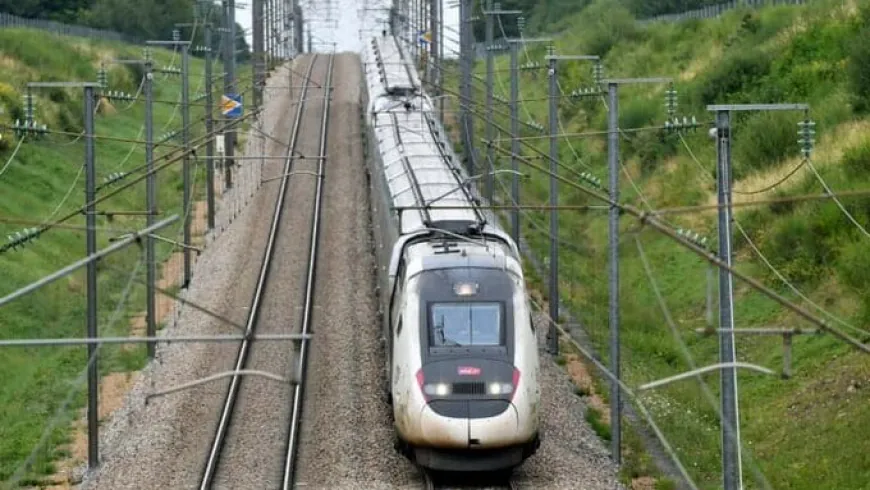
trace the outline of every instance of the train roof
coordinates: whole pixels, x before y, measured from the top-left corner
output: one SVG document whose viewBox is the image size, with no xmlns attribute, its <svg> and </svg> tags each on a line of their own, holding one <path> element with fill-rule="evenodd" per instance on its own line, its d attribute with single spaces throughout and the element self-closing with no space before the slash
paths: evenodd
<svg viewBox="0 0 870 490">
<path fill-rule="evenodd" d="M 365 61 L 378 76 L 383 93 L 392 96 L 406 96 L 421 93 L 421 84 L 415 68 L 412 62 L 406 59 L 398 42 L 394 36 L 380 36 L 372 39 L 368 51 L 369 55 Z"/>
<path fill-rule="evenodd" d="M 392 36 L 374 38 L 364 51 L 364 64 L 369 102 L 367 118 L 376 140 L 376 150 L 381 159 L 381 171 L 389 192 L 391 207 L 398 209 L 399 233 L 405 235 L 436 229 L 462 235 L 479 236 L 484 233 L 500 239 L 516 254 L 516 246 L 505 232 L 500 228 L 494 215 L 480 208 L 480 199 L 454 152 L 445 130 L 435 115 L 435 106 L 423 90 L 395 91 L 396 87 L 419 87 L 413 66 L 403 61 L 405 56 Z M 385 67 L 394 67 L 383 76 Z M 401 70 L 395 69 L 400 63 L 404 66 Z"/>
<path fill-rule="evenodd" d="M 474 198 L 467 187 L 463 185 L 464 177 L 450 146 L 443 140 L 433 134 L 437 132 L 432 116 L 400 106 L 381 111 L 374 110 L 371 119 L 382 160 L 384 176 L 388 186 L 393 208 L 426 208 L 422 209 L 403 209 L 400 214 L 401 234 L 409 233 L 425 228 L 442 228 L 458 233 L 480 230 L 484 224 L 484 217 L 475 207 Z M 420 97 L 409 104 L 426 106 L 425 98 Z M 457 207 L 466 209 L 438 209 L 438 207 Z"/>
</svg>

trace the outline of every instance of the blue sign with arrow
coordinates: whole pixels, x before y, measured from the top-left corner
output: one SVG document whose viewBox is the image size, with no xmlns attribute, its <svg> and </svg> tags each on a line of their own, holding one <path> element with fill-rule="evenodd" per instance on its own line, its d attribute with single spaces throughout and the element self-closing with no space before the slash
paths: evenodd
<svg viewBox="0 0 870 490">
<path fill-rule="evenodd" d="M 226 94 L 222 96 L 221 107 L 223 116 L 230 118 L 238 118 L 242 116 L 243 112 L 243 100 L 241 94 Z"/>
</svg>

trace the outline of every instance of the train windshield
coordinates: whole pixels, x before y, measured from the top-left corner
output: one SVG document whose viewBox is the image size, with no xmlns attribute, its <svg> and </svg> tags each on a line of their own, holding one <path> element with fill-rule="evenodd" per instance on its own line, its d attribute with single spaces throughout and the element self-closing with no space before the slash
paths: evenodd
<svg viewBox="0 0 870 490">
<path fill-rule="evenodd" d="M 504 346 L 504 341 L 502 315 L 502 304 L 497 302 L 457 302 L 455 303 L 433 303 L 430 308 L 430 341 L 432 347 L 498 346 Z"/>
</svg>

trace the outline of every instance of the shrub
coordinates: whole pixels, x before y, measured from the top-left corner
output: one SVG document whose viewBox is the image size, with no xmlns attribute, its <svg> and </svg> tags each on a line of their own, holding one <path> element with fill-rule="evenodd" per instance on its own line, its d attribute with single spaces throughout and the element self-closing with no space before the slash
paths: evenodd
<svg viewBox="0 0 870 490">
<path fill-rule="evenodd" d="M 594 3 L 584 10 L 580 20 L 584 26 L 584 45 L 588 53 L 604 57 L 618 42 L 635 39 L 641 34 L 632 14 L 616 0 L 601 0 Z"/>
<path fill-rule="evenodd" d="M 842 160 L 842 167 L 845 174 L 851 178 L 863 178 L 870 175 L 870 140 L 866 140 L 856 146 L 848 148 L 844 153 Z"/>
<path fill-rule="evenodd" d="M 669 138 L 665 135 L 658 132 L 645 131 L 634 135 L 631 140 L 630 147 L 632 151 L 636 154 L 641 164 L 641 168 L 643 175 L 648 175 L 654 171 L 662 161 L 675 153 L 676 147 L 673 138 Z"/>
<path fill-rule="evenodd" d="M 870 111 L 870 26 L 866 26 L 859 33 L 852 44 L 848 59 L 848 73 L 855 99 L 855 109 L 862 112 Z"/>
<path fill-rule="evenodd" d="M 659 112 L 660 100 L 656 99 L 642 98 L 631 98 L 619 108 L 619 125 L 623 130 L 633 128 L 637 128 L 647 126 L 655 120 Z"/>
<path fill-rule="evenodd" d="M 799 150 L 796 133 L 798 129 L 794 117 L 780 113 L 761 112 L 753 115 L 742 124 L 731 122 L 735 129 L 734 134 L 735 158 L 733 164 L 733 179 L 738 180 L 753 170 L 762 170 L 780 161 L 784 158 L 797 154 Z"/>
<path fill-rule="evenodd" d="M 860 240 L 851 242 L 844 246 L 837 261 L 836 269 L 840 278 L 848 287 L 853 288 L 857 296 L 861 297 L 862 303 L 862 315 L 865 321 L 870 318 L 870 297 L 866 293 L 870 285 L 870 257 L 866 252 L 866 246 L 863 236 Z"/>
<path fill-rule="evenodd" d="M 760 50 L 743 49 L 733 51 L 704 76 L 701 84 L 700 97 L 703 104 L 724 103 L 732 100 L 732 95 L 747 92 L 751 92 L 770 71 L 772 58 L 770 54 Z"/>
<path fill-rule="evenodd" d="M 21 98 L 16 90 L 11 86 L 5 83 L 0 83 L 0 110 L 8 116 L 7 120 L 11 122 L 17 119 L 24 119 L 24 110 Z"/>
<path fill-rule="evenodd" d="M 839 208 L 829 203 L 802 206 L 792 215 L 771 221 L 766 224 L 772 231 L 763 248 L 765 253 L 775 267 L 792 281 L 797 283 L 814 284 L 823 276 L 825 270 L 836 263 L 839 252 L 839 246 L 844 230 L 852 226 L 844 217 Z"/>
</svg>

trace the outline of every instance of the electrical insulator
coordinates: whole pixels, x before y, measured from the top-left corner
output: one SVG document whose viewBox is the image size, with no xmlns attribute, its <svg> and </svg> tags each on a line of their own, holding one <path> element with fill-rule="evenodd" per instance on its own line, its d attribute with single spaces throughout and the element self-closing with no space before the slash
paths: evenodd
<svg viewBox="0 0 870 490">
<path fill-rule="evenodd" d="M 604 74 L 603 67 L 599 59 L 593 67 L 593 77 L 595 81 L 596 85 L 601 86 Z"/>
<path fill-rule="evenodd" d="M 708 242 L 708 238 L 692 230 L 680 228 L 676 230 L 677 235 L 691 242 L 696 245 L 705 249 L 709 251 Z"/>
<path fill-rule="evenodd" d="M 669 89 L 665 93 L 666 103 L 665 105 L 669 116 L 672 120 L 676 115 L 678 103 L 677 96 L 677 91 L 673 88 L 672 84 Z"/>
<path fill-rule="evenodd" d="M 805 120 L 798 123 L 799 129 L 798 134 L 801 138 L 797 141 L 801 146 L 801 152 L 804 157 L 808 159 L 813 152 L 815 141 L 814 136 L 816 132 L 814 128 L 816 124 L 815 122 L 808 119 Z"/>
<path fill-rule="evenodd" d="M 101 65 L 101 67 L 98 71 L 98 82 L 100 87 L 105 90 L 108 86 L 107 72 L 105 68 L 105 65 Z"/>
<path fill-rule="evenodd" d="M 13 234 L 7 236 L 7 244 L 2 248 L 7 249 L 15 249 L 36 238 L 42 233 L 38 228 L 28 228 L 21 231 L 18 231 Z"/>
</svg>

